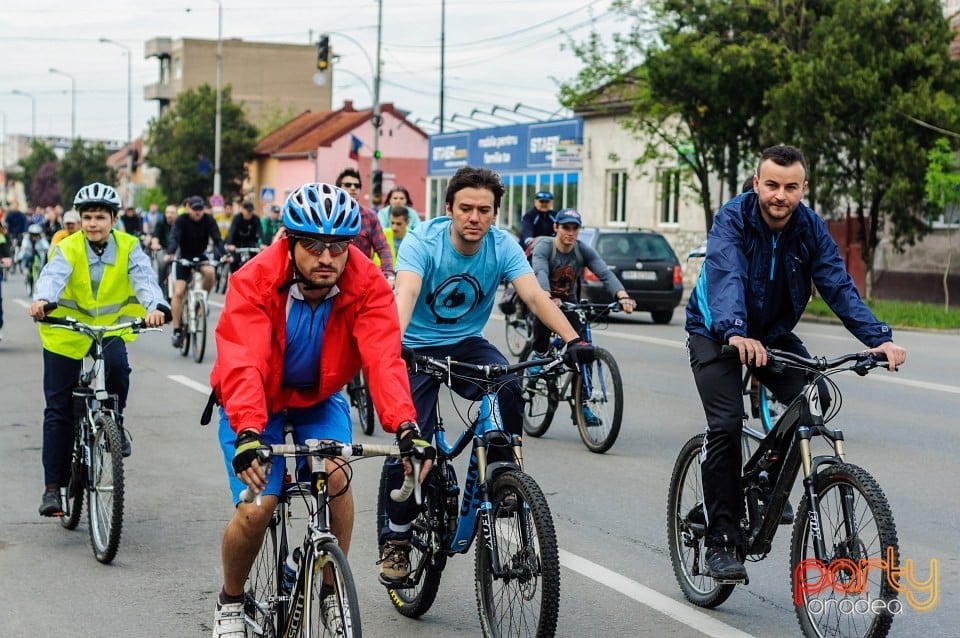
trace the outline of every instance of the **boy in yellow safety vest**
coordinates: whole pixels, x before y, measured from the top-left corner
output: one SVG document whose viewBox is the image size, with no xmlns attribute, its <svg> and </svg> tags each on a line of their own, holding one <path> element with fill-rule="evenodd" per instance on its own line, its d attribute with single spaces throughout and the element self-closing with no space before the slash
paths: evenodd
<svg viewBox="0 0 960 638">
<path fill-rule="evenodd" d="M 48 314 L 53 317 L 69 317 L 91 325 L 111 325 L 144 316 L 148 327 L 160 327 L 170 314 L 147 256 L 135 236 L 112 230 L 121 206 L 120 195 L 111 187 L 98 182 L 80 188 L 74 200 L 74 207 L 80 214 L 82 230 L 60 241 L 36 282 L 29 315 L 35 319 L 47 317 L 45 306 L 53 301 L 60 305 Z M 89 352 L 93 340 L 79 333 L 42 324 L 39 329 L 43 348 L 43 385 L 46 404 L 44 412 L 42 457 L 45 479 L 45 489 L 39 511 L 42 516 L 59 516 L 63 515 L 60 491 L 68 477 L 74 425 L 72 393 L 81 370 L 83 357 Z M 104 339 L 107 391 L 117 396 L 120 425 L 129 389 L 130 370 L 125 343 L 134 339 L 134 334 Z M 123 456 L 130 454 L 129 435 L 121 426 L 124 436 Z"/>
</svg>

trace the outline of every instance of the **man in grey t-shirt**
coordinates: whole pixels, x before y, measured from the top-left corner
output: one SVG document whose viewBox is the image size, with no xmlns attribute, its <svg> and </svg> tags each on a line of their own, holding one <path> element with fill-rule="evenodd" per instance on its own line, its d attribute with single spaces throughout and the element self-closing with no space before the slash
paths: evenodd
<svg viewBox="0 0 960 638">
<path fill-rule="evenodd" d="M 595 273 L 610 293 L 619 301 L 622 308 L 628 314 L 633 312 L 636 302 L 629 297 L 624 287 L 593 248 L 579 241 L 578 236 L 583 222 L 579 212 L 572 208 L 566 208 L 557 213 L 554 226 L 555 237 L 542 239 L 536 244 L 531 254 L 531 264 L 540 286 L 549 292 L 553 301 L 559 306 L 563 302 L 577 302 L 579 290 L 579 281 L 585 266 Z M 550 332 L 540 321 L 535 319 L 533 330 L 533 357 L 543 356 L 549 345 Z M 564 312 L 573 327 L 582 337 L 582 326 L 576 313 Z"/>
</svg>

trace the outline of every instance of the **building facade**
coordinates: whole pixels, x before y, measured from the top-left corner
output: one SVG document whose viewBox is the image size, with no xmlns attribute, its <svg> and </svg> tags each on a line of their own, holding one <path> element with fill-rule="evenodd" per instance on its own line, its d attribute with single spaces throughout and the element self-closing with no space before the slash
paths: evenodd
<svg viewBox="0 0 960 638">
<path fill-rule="evenodd" d="M 257 42 L 248 42 L 235 38 L 222 40 L 222 86 L 230 86 L 234 101 L 242 103 L 249 120 L 258 127 L 272 119 L 290 117 L 306 110 L 321 111 L 331 109 L 331 72 L 329 67 L 323 72 L 317 71 L 317 49 L 315 45 Z M 174 40 L 162 36 L 145 42 L 145 58 L 156 57 L 159 63 L 159 77 L 157 82 L 144 87 L 144 100 L 157 100 L 160 112 L 174 102 L 180 92 L 207 84 L 215 88 L 217 71 L 217 40 L 191 39 Z M 314 76 L 319 72 L 323 79 L 316 83 Z"/>
</svg>

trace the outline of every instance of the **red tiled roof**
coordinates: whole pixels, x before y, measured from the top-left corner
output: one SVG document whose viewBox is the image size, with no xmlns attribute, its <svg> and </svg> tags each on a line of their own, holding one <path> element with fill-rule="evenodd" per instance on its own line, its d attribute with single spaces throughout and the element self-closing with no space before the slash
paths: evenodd
<svg viewBox="0 0 960 638">
<path fill-rule="evenodd" d="M 369 121 L 373 114 L 373 109 L 354 110 L 351 102 L 347 101 L 342 109 L 317 112 L 305 111 L 287 123 L 265 136 L 256 146 L 253 152 L 257 155 L 303 154 L 321 147 L 328 146 L 348 133 Z M 405 120 L 404 114 L 394 108 L 391 103 L 383 103 L 380 112 L 389 112 L 399 118 Z M 408 121 L 408 126 L 427 138 L 426 133 Z"/>
<path fill-rule="evenodd" d="M 130 144 L 126 144 L 121 148 L 108 156 L 106 162 L 107 166 L 116 168 L 117 167 L 126 166 L 127 160 L 127 149 L 131 146 L 137 151 L 137 155 L 142 162 L 143 154 L 143 140 L 138 138 Z"/>
</svg>

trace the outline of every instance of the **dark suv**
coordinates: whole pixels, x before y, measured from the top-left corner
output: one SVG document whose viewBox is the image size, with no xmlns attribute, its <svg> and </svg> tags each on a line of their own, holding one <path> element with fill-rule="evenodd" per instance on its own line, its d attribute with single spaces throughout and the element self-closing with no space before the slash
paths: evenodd
<svg viewBox="0 0 960 638">
<path fill-rule="evenodd" d="M 660 234 L 650 230 L 585 227 L 580 232 L 579 239 L 596 250 L 623 285 L 629 294 L 637 303 L 636 310 L 650 312 L 655 323 L 666 324 L 671 321 L 675 307 L 680 303 L 683 291 L 682 269 L 676 254 L 666 239 Z M 593 303 L 606 303 L 611 301 L 609 294 L 595 275 L 585 267 L 582 285 L 581 296 Z"/>
</svg>

